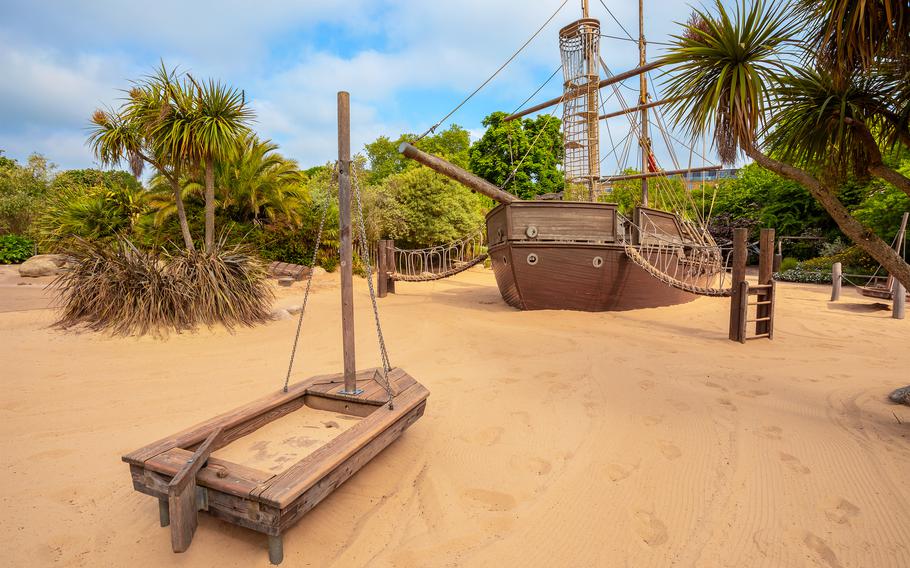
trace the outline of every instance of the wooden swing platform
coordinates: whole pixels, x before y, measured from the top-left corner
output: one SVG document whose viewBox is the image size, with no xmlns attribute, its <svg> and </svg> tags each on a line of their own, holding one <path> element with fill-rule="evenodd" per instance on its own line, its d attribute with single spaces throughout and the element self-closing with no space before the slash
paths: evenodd
<svg viewBox="0 0 910 568">
<path fill-rule="evenodd" d="M 369 369 L 356 373 L 357 388 L 364 391 L 357 395 L 344 394 L 344 374 L 316 376 L 289 386 L 286 393 L 282 390 L 126 454 L 121 460 L 129 464 L 134 488 L 138 491 L 158 498 L 161 526 L 170 526 L 173 551 L 182 553 L 189 547 L 197 525 L 197 513 L 201 510 L 215 517 L 268 535 L 269 557 L 274 565 L 283 560 L 282 536 L 285 531 L 398 437 L 424 413 L 429 391 L 399 367 L 388 372 L 393 404 L 390 410 L 388 390 L 383 386 L 381 369 Z M 209 456 L 215 451 L 290 413 L 304 411 L 307 407 L 361 418 L 355 424 L 278 474 Z"/>
</svg>

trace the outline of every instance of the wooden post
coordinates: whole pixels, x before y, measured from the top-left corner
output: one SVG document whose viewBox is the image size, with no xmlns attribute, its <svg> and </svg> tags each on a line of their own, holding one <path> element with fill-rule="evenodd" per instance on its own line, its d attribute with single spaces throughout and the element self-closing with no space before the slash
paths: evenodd
<svg viewBox="0 0 910 568">
<path fill-rule="evenodd" d="M 173 551 L 178 553 L 186 551 L 190 545 L 198 523 L 197 514 L 198 508 L 197 503 L 196 476 L 211 454 L 217 447 L 221 433 L 220 428 L 210 433 L 206 440 L 202 443 L 191 457 L 169 482 L 168 489 L 168 514 L 170 523 L 172 547 Z"/>
<path fill-rule="evenodd" d="M 282 563 L 283 559 L 283 537 L 280 535 L 268 535 L 268 550 L 270 563 L 274 565 L 278 565 Z"/>
<path fill-rule="evenodd" d="M 168 527 L 170 524 L 169 509 L 169 505 L 168 498 L 159 498 L 159 519 L 161 527 Z"/>
<path fill-rule="evenodd" d="M 648 122 L 648 109 L 644 106 L 647 102 L 647 77 L 644 72 L 639 75 L 640 82 L 639 105 L 641 109 L 640 113 L 641 129 L 639 142 L 642 154 L 642 165 L 641 174 L 647 174 L 650 170 L 650 144 Z M 639 66 L 643 67 L 646 63 L 646 43 L 644 35 L 644 27 L 643 0 L 639 0 Z M 649 182 L 647 177 L 643 177 L 641 181 L 641 203 L 643 207 L 649 207 Z"/>
<path fill-rule="evenodd" d="M 760 236 L 760 248 L 759 271 L 758 283 L 761 285 L 771 285 L 773 278 L 773 267 L 774 245 L 775 229 L 761 229 Z M 772 317 L 771 308 L 771 304 L 760 304 L 756 306 L 756 316 L 759 321 L 756 322 L 756 334 L 758 335 L 770 333 L 770 320 L 760 321 L 764 318 L 768 318 Z M 772 295 L 771 288 L 765 288 L 765 295 L 759 295 L 758 301 L 770 301 Z"/>
<path fill-rule="evenodd" d="M 905 318 L 906 292 L 905 288 L 897 278 L 893 278 L 892 291 L 893 304 L 892 317 L 901 320 Z"/>
<path fill-rule="evenodd" d="M 377 295 L 380 299 L 386 297 L 387 293 L 387 285 L 388 281 L 386 256 L 387 248 L 385 239 L 380 239 L 377 244 L 376 274 L 377 280 Z"/>
<path fill-rule="evenodd" d="M 830 302 L 838 301 L 840 296 L 842 283 L 842 262 L 835 262 L 832 266 L 832 271 L 831 275 L 832 281 L 832 292 Z"/>
<path fill-rule="evenodd" d="M 747 254 L 746 246 L 747 244 L 747 229 L 741 228 L 734 229 L 733 242 L 733 246 L 731 288 L 732 292 L 731 297 L 729 339 L 736 341 L 740 341 L 741 317 L 741 306 L 742 302 L 741 293 L 741 283 L 745 281 L 745 273 Z"/>
<path fill-rule="evenodd" d="M 353 294 L 353 276 L 352 269 L 353 255 L 351 225 L 351 203 L 350 110 L 349 93 L 342 91 L 337 93 L 338 133 L 339 205 L 341 284 L 344 385 L 343 392 L 347 394 L 357 394 L 354 331 Z"/>
<path fill-rule="evenodd" d="M 386 264 L 385 268 L 387 276 L 395 272 L 396 272 L 395 253 L 395 241 L 389 238 L 386 242 L 387 249 L 386 252 Z M 386 286 L 389 293 L 395 293 L 395 280 L 388 276 Z"/>
</svg>

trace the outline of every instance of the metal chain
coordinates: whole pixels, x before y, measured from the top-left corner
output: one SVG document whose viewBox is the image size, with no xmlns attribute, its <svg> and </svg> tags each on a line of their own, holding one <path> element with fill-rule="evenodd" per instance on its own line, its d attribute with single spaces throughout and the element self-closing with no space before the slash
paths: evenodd
<svg viewBox="0 0 910 568">
<path fill-rule="evenodd" d="M 329 207 L 329 194 L 327 194 L 324 202 L 316 239 L 315 246 L 310 267 L 310 271 L 307 282 L 299 316 L 288 368 L 283 388 L 283 392 L 288 392 L 288 386 L 293 367 L 306 307 L 316 265 L 316 261 L 320 246 L 323 233 L 324 225 Z"/>
<path fill-rule="evenodd" d="M 355 204 L 357 209 L 357 218 L 360 237 L 360 243 L 361 260 L 365 263 L 367 281 L 371 300 L 380 352 L 383 366 L 383 379 L 386 384 L 382 384 L 388 395 L 389 410 L 394 409 L 393 398 L 393 391 L 388 376 L 391 369 L 388 353 L 384 340 L 378 309 L 377 300 L 373 284 L 372 270 L 365 226 L 360 187 L 358 178 L 351 167 L 352 185 L 354 189 Z"/>
</svg>

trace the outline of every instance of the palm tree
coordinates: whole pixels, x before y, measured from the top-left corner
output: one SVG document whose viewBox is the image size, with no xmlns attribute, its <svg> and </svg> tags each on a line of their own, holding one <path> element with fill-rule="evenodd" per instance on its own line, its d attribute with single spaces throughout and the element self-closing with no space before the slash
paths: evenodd
<svg viewBox="0 0 910 568">
<path fill-rule="evenodd" d="M 173 143 L 174 133 L 180 131 L 181 117 L 178 104 L 184 97 L 174 71 L 168 71 L 163 64 L 154 74 L 144 79 L 128 91 L 127 99 L 119 109 L 97 109 L 92 116 L 89 143 L 96 157 L 105 165 L 115 165 L 126 159 L 133 174 L 138 178 L 142 173 L 147 162 L 170 184 L 185 246 L 190 252 L 195 250 L 185 211 L 180 184 L 180 179 L 187 163 L 187 153 L 185 148 Z"/>
<path fill-rule="evenodd" d="M 257 223 L 264 217 L 273 222 L 280 220 L 299 226 L 302 211 L 307 206 L 308 196 L 304 187 L 304 177 L 294 161 L 286 159 L 277 153 L 278 146 L 269 140 L 261 140 L 249 132 L 240 143 L 241 150 L 235 159 L 223 163 L 218 169 L 218 185 L 222 194 L 222 207 L 234 210 L 240 218 Z"/>
<path fill-rule="evenodd" d="M 843 232 L 906 286 L 910 287 L 910 266 L 880 238 L 854 218 L 838 198 L 832 185 L 824 182 L 809 171 L 813 164 L 789 163 L 779 156 L 774 157 L 761 148 L 777 125 L 775 111 L 788 106 L 788 86 L 784 85 L 784 78 L 798 76 L 792 72 L 798 59 L 789 49 L 796 45 L 799 30 L 797 21 L 788 15 L 791 6 L 783 3 L 771 7 L 757 0 L 748 8 L 742 3 L 731 16 L 720 1 L 715 0 L 716 17 L 697 9 L 681 35 L 674 37 L 673 45 L 661 61 L 669 67 L 664 96 L 677 99 L 672 105 L 674 117 L 694 136 L 699 136 L 713 129 L 715 145 L 723 162 L 732 163 L 741 151 L 764 168 L 803 185 L 826 210 Z M 818 119 L 818 108 L 803 104 L 803 121 L 810 123 Z M 825 144 L 815 139 L 810 141 L 797 140 L 793 143 L 821 146 Z M 794 121 L 797 106 L 793 105 L 787 121 Z"/>
<path fill-rule="evenodd" d="M 214 241 L 215 207 L 215 163 L 229 160 L 236 155 L 243 136 L 249 131 L 248 124 L 254 117 L 253 111 L 247 106 L 243 92 L 211 80 L 199 84 L 189 75 L 195 92 L 194 102 L 194 112 L 190 126 L 192 140 L 193 154 L 204 164 L 205 194 L 205 249 L 211 252 Z"/>
</svg>

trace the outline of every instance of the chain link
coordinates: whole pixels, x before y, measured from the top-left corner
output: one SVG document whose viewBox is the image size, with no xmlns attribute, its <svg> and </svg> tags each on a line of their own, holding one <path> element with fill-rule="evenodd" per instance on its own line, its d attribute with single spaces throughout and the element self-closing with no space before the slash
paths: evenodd
<svg viewBox="0 0 910 568">
<path fill-rule="evenodd" d="M 392 367 L 389 358 L 383 335 L 378 309 L 376 294 L 374 288 L 372 274 L 372 268 L 370 260 L 369 246 L 367 240 L 360 188 L 358 177 L 351 170 L 351 177 L 357 211 L 357 218 L 360 237 L 360 246 L 361 260 L 365 263 L 367 281 L 371 300 L 383 369 L 383 376 L 384 384 L 382 384 L 388 395 L 389 408 L 394 409 L 393 399 L 394 395 L 388 376 Z"/>
<path fill-rule="evenodd" d="M 316 261 L 321 243 L 323 233 L 324 225 L 329 207 L 329 202 L 330 194 L 327 193 L 322 207 L 322 211 L 309 273 L 299 316 L 288 368 L 283 388 L 283 392 L 288 392 L 288 386 L 293 367 L 306 308 L 316 265 Z"/>
</svg>

